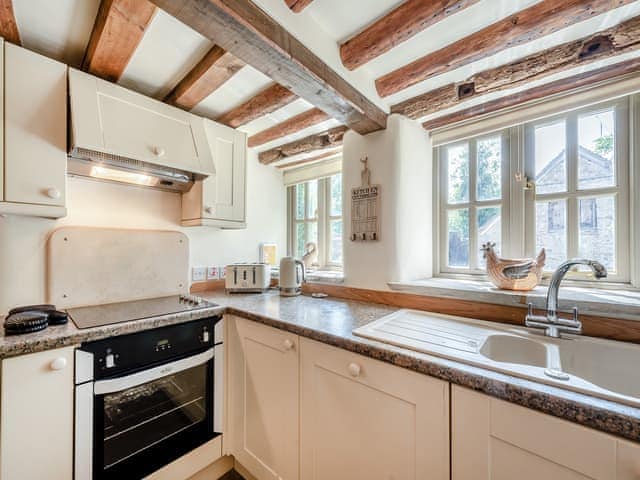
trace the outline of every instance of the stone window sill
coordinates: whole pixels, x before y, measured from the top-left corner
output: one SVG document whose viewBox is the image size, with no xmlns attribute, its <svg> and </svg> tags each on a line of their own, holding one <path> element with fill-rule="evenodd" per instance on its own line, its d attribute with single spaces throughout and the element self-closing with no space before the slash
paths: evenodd
<svg viewBox="0 0 640 480">
<path fill-rule="evenodd" d="M 466 300 L 526 308 L 528 303 L 533 303 L 535 308 L 544 309 L 546 304 L 547 286 L 539 286 L 529 292 L 518 292 L 498 289 L 492 284 L 485 281 L 442 278 L 434 278 L 409 282 L 389 282 L 389 287 L 395 291 L 460 300 Z M 591 315 L 640 321 L 640 291 L 631 289 L 599 289 L 562 285 L 560 289 L 559 303 L 561 312 L 570 312 L 574 306 L 578 307 L 579 313 Z"/>
</svg>

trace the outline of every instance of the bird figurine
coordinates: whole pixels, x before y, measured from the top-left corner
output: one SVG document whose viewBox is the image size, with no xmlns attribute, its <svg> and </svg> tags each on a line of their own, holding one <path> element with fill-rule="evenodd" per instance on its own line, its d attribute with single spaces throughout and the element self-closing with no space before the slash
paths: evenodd
<svg viewBox="0 0 640 480">
<path fill-rule="evenodd" d="M 311 269 L 313 265 L 317 263 L 318 259 L 318 251 L 317 246 L 315 242 L 307 242 L 305 245 L 305 253 L 302 258 L 302 262 L 303 262 L 306 269 Z"/>
<path fill-rule="evenodd" d="M 503 259 L 498 257 L 494 249 L 495 243 L 489 242 L 482 245 L 482 249 L 486 263 L 487 274 L 492 283 L 497 287 L 503 289 L 522 291 L 529 291 L 536 287 L 541 280 L 546 258 L 546 253 L 544 247 L 535 259 Z"/>
</svg>

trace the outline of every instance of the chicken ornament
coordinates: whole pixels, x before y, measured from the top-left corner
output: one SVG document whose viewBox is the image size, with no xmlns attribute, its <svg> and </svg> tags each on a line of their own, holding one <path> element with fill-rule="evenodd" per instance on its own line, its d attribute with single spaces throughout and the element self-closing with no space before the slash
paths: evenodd
<svg viewBox="0 0 640 480">
<path fill-rule="evenodd" d="M 522 291 L 529 291 L 536 287 L 541 280 L 546 258 L 546 253 L 544 247 L 535 259 L 507 259 L 499 258 L 494 249 L 495 243 L 489 242 L 482 245 L 482 249 L 486 263 L 487 274 L 491 282 L 497 287 L 503 289 Z"/>
</svg>

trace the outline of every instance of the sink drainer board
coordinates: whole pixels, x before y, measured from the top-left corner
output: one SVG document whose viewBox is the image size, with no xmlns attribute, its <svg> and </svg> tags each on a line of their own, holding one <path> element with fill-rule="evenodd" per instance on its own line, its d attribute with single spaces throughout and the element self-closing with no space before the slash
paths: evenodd
<svg viewBox="0 0 640 480">
<path fill-rule="evenodd" d="M 353 330 L 354 335 L 426 354 L 433 355 L 535 381 L 627 404 L 640 408 L 640 373 L 636 366 L 640 364 L 640 345 L 588 337 L 567 335 L 560 339 L 545 337 L 540 332 L 520 327 L 415 310 L 400 310 Z"/>
<path fill-rule="evenodd" d="M 425 353 L 433 353 L 433 347 L 438 346 L 471 353 L 477 353 L 487 335 L 486 330 L 464 323 L 460 323 L 459 319 L 445 315 L 405 310 L 399 311 L 356 329 L 353 334 Z"/>
</svg>

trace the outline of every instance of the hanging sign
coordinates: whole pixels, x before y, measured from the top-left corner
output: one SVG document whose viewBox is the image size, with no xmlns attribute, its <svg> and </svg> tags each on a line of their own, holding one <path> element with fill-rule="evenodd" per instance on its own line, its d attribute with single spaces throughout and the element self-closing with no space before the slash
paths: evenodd
<svg viewBox="0 0 640 480">
<path fill-rule="evenodd" d="M 368 160 L 366 157 L 360 161 L 365 165 L 362 172 L 362 186 L 351 189 L 351 232 L 350 239 L 353 241 L 374 241 L 379 240 L 380 232 L 379 212 L 380 210 L 380 185 L 370 185 L 370 171 L 368 168 Z"/>
</svg>

